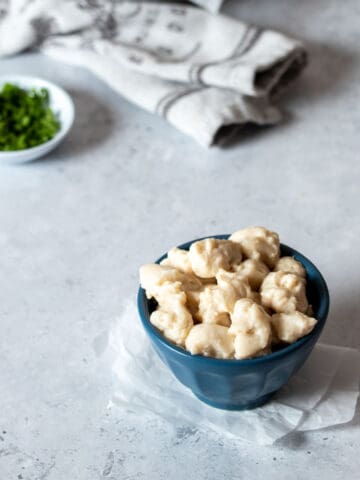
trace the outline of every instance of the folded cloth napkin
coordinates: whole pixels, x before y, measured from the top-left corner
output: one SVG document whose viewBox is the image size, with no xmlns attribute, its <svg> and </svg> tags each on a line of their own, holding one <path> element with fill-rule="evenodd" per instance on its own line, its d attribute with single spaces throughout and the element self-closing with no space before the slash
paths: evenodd
<svg viewBox="0 0 360 480">
<path fill-rule="evenodd" d="M 359 393 L 360 365 L 360 352 L 353 349 L 318 344 L 303 367 L 275 397 L 268 404 L 253 410 L 240 412 L 219 410 L 208 406 L 200 401 L 172 375 L 169 369 L 162 363 L 153 350 L 137 318 L 137 312 L 134 303 L 129 303 L 124 309 L 122 314 L 113 324 L 109 332 L 99 336 L 94 343 L 96 353 L 102 356 L 115 373 L 114 390 L 109 407 L 119 406 L 126 411 L 147 417 L 155 415 L 168 421 L 175 426 L 186 425 L 210 432 L 215 431 L 223 436 L 268 445 L 273 443 L 290 432 L 313 430 L 348 422 L 353 418 Z"/>
<path fill-rule="evenodd" d="M 83 0 L 13 0 L 4 3 L 0 21 L 0 56 L 11 55 L 37 44 L 43 52 L 65 62 L 87 67 L 129 100 L 150 111 L 163 116 L 173 125 L 207 147 L 214 142 L 218 131 L 224 126 L 251 122 L 261 125 L 277 123 L 281 117 L 279 110 L 270 103 L 270 97 L 298 74 L 305 64 L 306 56 L 303 46 L 297 41 L 275 31 L 258 29 L 223 15 L 215 15 L 195 7 L 178 4 L 143 2 L 123 2 Z"/>
<path fill-rule="evenodd" d="M 196 4 L 212 12 L 218 12 L 223 2 L 223 0 L 192 0 L 192 3 Z"/>
</svg>

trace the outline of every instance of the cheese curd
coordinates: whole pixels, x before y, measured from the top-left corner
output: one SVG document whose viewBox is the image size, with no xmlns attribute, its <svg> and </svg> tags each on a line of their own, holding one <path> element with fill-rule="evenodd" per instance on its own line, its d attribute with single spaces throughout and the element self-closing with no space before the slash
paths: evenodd
<svg viewBox="0 0 360 480">
<path fill-rule="evenodd" d="M 188 251 L 173 247 L 161 264 L 144 265 L 140 270 L 140 281 L 149 299 L 154 298 L 157 302 L 157 308 L 150 316 L 150 321 L 169 341 L 185 348 L 191 353 L 225 359 L 229 358 L 242 359 L 251 358 L 271 353 L 272 346 L 279 348 L 281 344 L 294 342 L 311 331 L 316 323 L 306 296 L 306 271 L 300 262 L 289 256 L 280 258 L 280 245 L 278 235 L 262 227 L 250 227 L 236 232 L 227 240 L 209 238 L 192 243 Z"/>
<path fill-rule="evenodd" d="M 197 316 L 196 318 L 201 322 L 219 324 L 225 326 L 230 326 L 230 318 L 229 314 L 236 300 L 232 292 L 224 291 L 215 285 L 211 285 L 204 288 L 199 297 L 199 306 Z"/>
<path fill-rule="evenodd" d="M 186 297 L 185 293 L 181 291 L 181 287 L 179 283 L 175 284 L 170 284 L 164 287 L 163 295 L 160 299 L 158 308 L 150 316 L 150 322 L 163 333 L 166 338 L 178 345 L 183 346 L 185 345 L 185 341 L 193 325 L 193 319 L 191 314 L 186 307 Z M 165 294 L 165 290 L 169 291 Z"/>
<path fill-rule="evenodd" d="M 262 283 L 260 291 L 262 304 L 278 313 L 284 312 L 289 313 L 297 310 L 304 313 L 308 307 L 305 288 L 305 280 L 297 275 L 286 273 L 282 271 L 272 272 L 267 275 Z"/>
<path fill-rule="evenodd" d="M 202 289 L 203 286 L 200 280 L 195 275 L 184 273 L 172 267 L 163 265 L 153 264 L 150 264 L 140 267 L 140 283 L 143 289 L 145 289 L 147 297 L 150 298 L 154 297 L 156 299 L 161 293 L 162 288 L 164 284 L 178 282 L 180 283 L 184 291 L 194 291 Z"/>
<path fill-rule="evenodd" d="M 234 340 L 233 336 L 229 334 L 229 329 L 222 325 L 202 323 L 194 326 L 190 331 L 185 342 L 185 346 L 188 351 L 193 354 L 199 354 L 212 357 L 225 359 L 232 358 L 234 354 Z"/>
<path fill-rule="evenodd" d="M 273 268 L 280 256 L 280 243 L 278 234 L 263 227 L 250 227 L 237 231 L 230 236 L 230 240 L 240 244 L 243 253 L 247 258 L 251 258 L 256 260 L 260 260 L 265 263 L 268 267 Z"/>
<path fill-rule="evenodd" d="M 235 358 L 240 359 L 251 358 L 258 355 L 269 346 L 271 339 L 271 318 L 262 307 L 250 299 L 241 299 L 236 302 L 233 313 L 231 315 L 231 326 L 228 332 L 235 335 L 234 343 L 235 353 Z"/>
<path fill-rule="evenodd" d="M 247 280 L 253 290 L 258 290 L 262 282 L 267 275 L 270 271 L 266 264 L 259 260 L 253 259 L 247 259 L 240 264 L 236 266 L 235 271 L 241 276 Z"/>
<path fill-rule="evenodd" d="M 198 290 L 190 290 L 186 292 L 187 301 L 186 303 L 187 307 L 195 319 L 198 317 L 199 313 L 199 307 L 200 295 L 203 290 L 204 289 Z"/>
<path fill-rule="evenodd" d="M 250 286 L 246 278 L 236 272 L 228 272 L 224 270 L 220 269 L 216 276 L 217 285 L 222 289 L 228 291 L 232 291 L 237 297 L 237 299 L 245 297 L 250 297 L 252 293 Z"/>
<path fill-rule="evenodd" d="M 292 257 L 288 256 L 286 256 L 279 259 L 274 268 L 274 271 L 282 271 L 286 273 L 291 273 L 299 276 L 303 278 L 307 277 L 306 276 L 306 272 L 305 269 L 300 262 L 299 262 Z"/>
<path fill-rule="evenodd" d="M 226 326 L 230 326 L 230 314 L 233 310 L 235 304 L 238 299 L 251 296 L 252 292 L 247 281 L 235 273 L 230 272 L 220 269 L 216 276 L 217 285 L 207 285 L 200 294 L 198 314 L 197 319 L 205 323 L 214 323 Z"/>
<path fill-rule="evenodd" d="M 162 260 L 161 265 L 169 266 L 174 268 L 182 272 L 192 274 L 193 272 L 191 264 L 189 257 L 189 252 L 176 247 L 173 248 L 168 251 L 166 259 Z"/>
<path fill-rule="evenodd" d="M 208 238 L 193 243 L 190 247 L 189 252 L 189 257 L 193 271 L 198 277 L 205 278 L 210 278 L 215 276 L 220 269 L 231 270 L 232 266 L 240 263 L 242 259 L 242 254 L 239 245 L 228 240 L 221 240 L 212 238 Z"/>
<path fill-rule="evenodd" d="M 291 313 L 281 313 L 273 315 L 271 319 L 272 325 L 278 339 L 284 342 L 288 343 L 292 343 L 311 332 L 318 321 L 314 318 L 306 315 L 300 312 L 296 311 Z"/>
</svg>

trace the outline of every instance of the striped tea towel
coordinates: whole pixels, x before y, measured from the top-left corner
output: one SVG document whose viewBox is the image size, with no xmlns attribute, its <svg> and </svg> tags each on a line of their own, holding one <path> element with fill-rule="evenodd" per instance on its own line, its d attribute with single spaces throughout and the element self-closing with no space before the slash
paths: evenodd
<svg viewBox="0 0 360 480">
<path fill-rule="evenodd" d="M 114 2 L 110 0 L 0 0 L 0 56 L 13 55 L 32 46 L 40 48 L 42 52 L 64 62 L 87 67 L 109 84 L 114 90 L 139 106 L 164 117 L 173 125 L 205 146 L 213 144 L 220 129 L 225 126 L 252 123 L 263 125 L 277 123 L 281 117 L 279 110 L 269 100 L 293 78 L 297 76 L 305 64 L 306 54 L 301 43 L 276 31 L 262 30 L 221 14 L 216 15 L 193 6 L 178 4 L 143 2 Z"/>
</svg>

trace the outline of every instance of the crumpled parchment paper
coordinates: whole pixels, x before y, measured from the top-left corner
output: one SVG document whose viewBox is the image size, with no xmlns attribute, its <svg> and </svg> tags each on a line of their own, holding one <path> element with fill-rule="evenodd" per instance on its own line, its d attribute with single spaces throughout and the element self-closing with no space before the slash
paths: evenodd
<svg viewBox="0 0 360 480">
<path fill-rule="evenodd" d="M 122 315 L 114 320 L 109 331 L 97 338 L 94 343 L 95 351 L 104 358 L 115 374 L 114 391 L 109 404 L 140 415 L 148 416 L 156 415 L 176 425 L 181 422 L 196 426 L 201 429 L 215 431 L 225 436 L 255 442 L 262 445 L 270 445 L 293 430 L 304 431 L 318 429 L 348 422 L 353 418 L 359 393 L 360 367 L 360 351 L 349 348 L 318 344 L 304 366 L 268 404 L 253 410 L 240 412 L 215 409 L 201 402 L 173 376 L 169 369 L 162 363 L 153 350 L 142 328 L 135 305 L 131 302 L 123 308 Z"/>
</svg>

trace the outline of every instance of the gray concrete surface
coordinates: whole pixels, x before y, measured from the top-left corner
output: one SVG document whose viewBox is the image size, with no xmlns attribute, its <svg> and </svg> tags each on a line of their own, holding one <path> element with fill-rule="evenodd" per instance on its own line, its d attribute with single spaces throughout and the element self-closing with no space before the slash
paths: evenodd
<svg viewBox="0 0 360 480">
<path fill-rule="evenodd" d="M 109 325 L 110 319 L 120 311 L 122 300 L 136 294 L 138 265 L 150 261 L 175 244 L 203 235 L 227 232 L 252 224 L 264 224 L 278 231 L 283 241 L 299 249 L 319 266 L 328 281 L 332 299 L 331 315 L 321 341 L 360 348 L 359 270 L 360 204 L 360 95 L 359 0 L 306 0 L 298 3 L 289 0 L 227 1 L 224 10 L 245 20 L 293 33 L 306 42 L 312 58 L 306 73 L 281 101 L 289 119 L 280 126 L 246 134 L 227 148 L 204 150 L 160 119 L 146 113 L 122 99 L 87 71 L 59 64 L 34 53 L 0 61 L 0 73 L 24 73 L 46 77 L 66 87 L 74 97 L 77 113 L 75 125 L 67 141 L 48 158 L 26 166 L 0 168 L 0 480 L 8 480 L 191 479 L 256 479 L 359 478 L 360 408 L 351 424 L 305 434 L 292 434 L 272 447 L 260 447 L 244 442 L 231 442 L 215 435 L 210 437 L 198 430 L 171 426 L 157 419 L 145 420 L 106 408 L 111 392 L 111 374 L 95 357 L 92 345 L 94 338 Z"/>
</svg>

